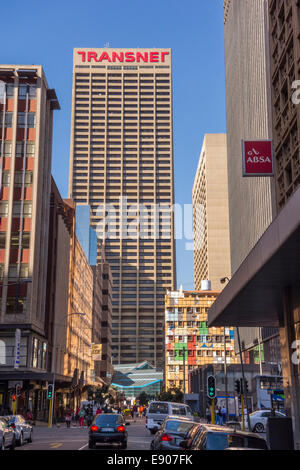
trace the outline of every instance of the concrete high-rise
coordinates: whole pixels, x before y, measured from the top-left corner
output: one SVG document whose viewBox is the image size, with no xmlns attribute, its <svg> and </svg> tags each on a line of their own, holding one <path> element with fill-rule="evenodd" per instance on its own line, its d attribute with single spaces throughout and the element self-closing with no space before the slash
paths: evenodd
<svg viewBox="0 0 300 470">
<path fill-rule="evenodd" d="M 72 114 L 69 195 L 78 204 L 89 204 L 92 212 L 91 223 L 97 229 L 98 238 L 103 240 L 106 260 L 110 264 L 113 276 L 113 295 L 112 352 L 114 363 L 132 363 L 146 360 L 158 367 L 164 365 L 164 297 L 166 289 L 174 289 L 176 276 L 173 218 L 170 208 L 174 201 L 173 173 L 172 87 L 171 49 L 74 49 Z M 160 211 L 155 210 L 160 204 Z"/>
<path fill-rule="evenodd" d="M 201 290 L 201 281 L 207 279 L 211 281 L 212 290 L 222 290 L 223 287 L 219 280 L 225 276 L 229 277 L 231 273 L 230 258 L 228 195 L 227 157 L 226 138 L 226 134 L 206 134 L 205 136 L 193 187 L 194 243 L 194 283 L 195 290 Z"/>
</svg>

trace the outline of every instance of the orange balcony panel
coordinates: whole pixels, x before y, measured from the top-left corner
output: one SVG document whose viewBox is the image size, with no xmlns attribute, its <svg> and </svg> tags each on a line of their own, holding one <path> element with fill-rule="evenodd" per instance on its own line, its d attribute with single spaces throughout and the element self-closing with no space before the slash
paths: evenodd
<svg viewBox="0 0 300 470">
<path fill-rule="evenodd" d="M 5 170 L 9 170 L 10 168 L 11 158 L 5 157 L 4 156 L 3 169 Z"/>
<path fill-rule="evenodd" d="M 0 217 L 0 231 L 6 231 L 7 229 L 7 218 Z"/>
<path fill-rule="evenodd" d="M 0 249 L 0 263 L 4 263 L 5 261 L 5 249 Z"/>
<path fill-rule="evenodd" d="M 14 99 L 12 98 L 8 98 L 7 101 L 6 111 L 11 112 L 13 112 L 14 106 Z"/>
<path fill-rule="evenodd" d="M 7 201 L 9 198 L 9 187 L 3 187 L 1 193 L 1 200 Z"/>
<path fill-rule="evenodd" d="M 29 128 L 28 131 L 27 139 L 30 141 L 34 141 L 35 139 L 35 129 L 33 128 Z"/>
<path fill-rule="evenodd" d="M 25 190 L 25 200 L 27 201 L 31 201 L 32 199 L 32 186 L 28 187 L 26 187 Z"/>
<path fill-rule="evenodd" d="M 23 249 L 22 252 L 22 257 L 21 262 L 24 263 L 29 263 L 30 251 L 29 249 Z"/>
<path fill-rule="evenodd" d="M 26 167 L 27 170 L 34 170 L 34 158 L 27 158 Z"/>
<path fill-rule="evenodd" d="M 31 218 L 26 218 L 24 219 L 24 223 L 23 230 L 25 231 L 29 231 L 27 232 L 31 231 Z"/>
<path fill-rule="evenodd" d="M 30 100 L 29 103 L 29 112 L 36 112 L 36 100 Z"/>
<path fill-rule="evenodd" d="M 12 140 L 12 128 L 5 128 L 4 136 L 4 140 Z M 2 140 L 2 129 L 0 129 L 0 137 Z"/>
</svg>

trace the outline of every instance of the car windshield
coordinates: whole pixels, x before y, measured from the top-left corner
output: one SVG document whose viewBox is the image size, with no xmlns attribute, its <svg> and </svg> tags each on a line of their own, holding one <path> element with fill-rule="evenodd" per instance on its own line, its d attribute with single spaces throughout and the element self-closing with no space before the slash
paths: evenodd
<svg viewBox="0 0 300 470">
<path fill-rule="evenodd" d="M 107 415 L 103 414 L 105 415 L 98 415 L 96 419 L 96 424 L 97 426 L 110 425 L 116 425 L 120 417 L 120 415 Z"/>
<path fill-rule="evenodd" d="M 190 431 L 190 430 L 194 425 L 194 423 L 178 421 L 172 420 L 170 420 L 166 422 L 165 429 L 166 430 L 170 432 L 186 433 Z"/>
<path fill-rule="evenodd" d="M 152 403 L 149 408 L 149 413 L 166 414 L 168 414 L 168 404 L 166 403 Z"/>
</svg>

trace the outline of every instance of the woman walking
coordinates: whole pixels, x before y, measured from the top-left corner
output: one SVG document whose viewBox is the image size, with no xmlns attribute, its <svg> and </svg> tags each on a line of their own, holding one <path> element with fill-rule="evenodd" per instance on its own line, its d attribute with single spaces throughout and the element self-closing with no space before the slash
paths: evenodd
<svg viewBox="0 0 300 470">
<path fill-rule="evenodd" d="M 80 427 L 84 427 L 84 421 L 86 413 L 85 412 L 84 408 L 81 408 L 79 412 L 79 423 Z"/>
</svg>

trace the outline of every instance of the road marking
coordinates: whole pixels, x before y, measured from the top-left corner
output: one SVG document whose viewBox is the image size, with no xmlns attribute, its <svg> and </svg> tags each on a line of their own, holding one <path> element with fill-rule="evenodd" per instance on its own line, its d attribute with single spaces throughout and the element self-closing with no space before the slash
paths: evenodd
<svg viewBox="0 0 300 470">
<path fill-rule="evenodd" d="M 61 443 L 52 443 L 51 442 L 50 447 L 54 449 L 55 448 L 61 447 L 63 444 Z"/>
<path fill-rule="evenodd" d="M 88 443 L 86 444 L 77 450 L 79 450 L 79 451 L 83 449 L 88 446 Z"/>
</svg>

